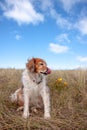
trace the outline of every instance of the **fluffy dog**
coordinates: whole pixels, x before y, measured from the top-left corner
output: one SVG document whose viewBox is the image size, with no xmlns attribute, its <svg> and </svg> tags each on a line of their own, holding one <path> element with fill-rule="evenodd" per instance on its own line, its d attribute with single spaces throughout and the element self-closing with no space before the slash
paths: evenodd
<svg viewBox="0 0 87 130">
<path fill-rule="evenodd" d="M 12 102 L 16 102 L 19 106 L 22 106 L 18 109 L 21 109 L 21 107 L 24 107 L 23 113 L 23 117 L 26 118 L 28 118 L 30 114 L 29 112 L 29 108 L 32 106 L 37 106 L 35 107 L 43 105 L 44 107 L 44 118 L 50 118 L 50 92 L 48 86 L 46 84 L 46 75 L 50 74 L 51 72 L 51 71 L 47 66 L 46 62 L 42 59 L 38 58 L 33 58 L 29 60 L 28 61 L 26 65 L 26 68 L 22 74 L 22 84 L 23 84 L 22 88 L 17 89 L 11 96 L 11 100 Z"/>
</svg>

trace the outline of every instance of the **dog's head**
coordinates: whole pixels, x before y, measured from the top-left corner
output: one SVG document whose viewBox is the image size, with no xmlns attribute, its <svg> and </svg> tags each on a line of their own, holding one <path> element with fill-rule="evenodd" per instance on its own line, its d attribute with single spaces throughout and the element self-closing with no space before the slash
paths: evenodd
<svg viewBox="0 0 87 130">
<path fill-rule="evenodd" d="M 29 60 L 28 61 L 26 65 L 26 66 L 29 71 L 35 73 L 33 72 L 38 73 L 45 74 L 46 75 L 51 73 L 51 70 L 47 67 L 47 63 L 42 59 L 38 58 L 33 58 Z"/>
</svg>

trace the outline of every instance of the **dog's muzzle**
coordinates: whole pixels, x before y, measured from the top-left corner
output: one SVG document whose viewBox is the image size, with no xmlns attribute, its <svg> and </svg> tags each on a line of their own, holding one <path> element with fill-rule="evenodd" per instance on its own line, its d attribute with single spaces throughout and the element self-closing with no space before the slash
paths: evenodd
<svg viewBox="0 0 87 130">
<path fill-rule="evenodd" d="M 47 75 L 51 73 L 51 71 L 48 67 L 47 70 L 44 72 L 40 72 L 43 74 Z"/>
</svg>

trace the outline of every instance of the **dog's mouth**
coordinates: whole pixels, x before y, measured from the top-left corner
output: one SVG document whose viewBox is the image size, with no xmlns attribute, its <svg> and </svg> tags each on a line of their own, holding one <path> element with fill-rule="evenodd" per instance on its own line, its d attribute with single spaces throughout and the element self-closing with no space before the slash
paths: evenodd
<svg viewBox="0 0 87 130">
<path fill-rule="evenodd" d="M 39 72 L 45 75 L 47 75 L 51 73 L 51 71 L 48 67 L 47 70 L 44 72 Z"/>
</svg>

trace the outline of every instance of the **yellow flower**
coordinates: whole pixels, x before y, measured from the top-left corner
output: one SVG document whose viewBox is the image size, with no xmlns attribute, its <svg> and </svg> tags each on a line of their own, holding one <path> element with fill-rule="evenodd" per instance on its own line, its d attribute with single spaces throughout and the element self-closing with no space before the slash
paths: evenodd
<svg viewBox="0 0 87 130">
<path fill-rule="evenodd" d="M 62 81 L 62 78 L 58 78 L 57 81 Z"/>
<path fill-rule="evenodd" d="M 68 86 L 68 84 L 65 80 L 64 85 L 64 86 Z"/>
</svg>

